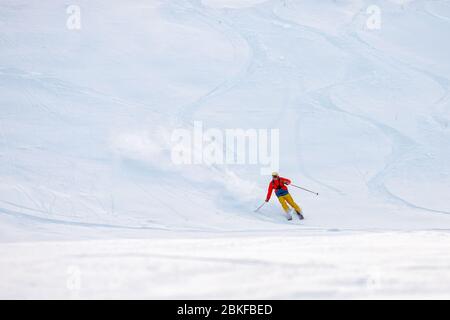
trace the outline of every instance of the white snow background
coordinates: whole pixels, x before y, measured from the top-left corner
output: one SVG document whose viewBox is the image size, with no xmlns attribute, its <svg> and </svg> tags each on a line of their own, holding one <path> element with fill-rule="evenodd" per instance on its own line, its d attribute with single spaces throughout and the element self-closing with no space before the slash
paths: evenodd
<svg viewBox="0 0 450 320">
<path fill-rule="evenodd" d="M 0 298 L 293 298 L 450 298 L 450 1 L 400 0 L 199 0 L 183 1 L 129 0 L 46 0 L 42 1 L 0 0 Z M 281 173 L 298 184 L 320 192 L 319 197 L 291 188 L 291 193 L 304 210 L 307 220 L 287 222 L 275 198 L 258 213 L 252 212 L 264 199 L 269 177 L 260 175 L 258 165 L 176 166 L 171 161 L 171 133 L 178 128 L 191 128 L 195 120 L 210 128 L 280 129 Z M 73 30 L 66 26 L 71 4 L 80 7 L 81 29 Z M 369 27 L 374 8 L 379 11 L 380 28 Z"/>
</svg>

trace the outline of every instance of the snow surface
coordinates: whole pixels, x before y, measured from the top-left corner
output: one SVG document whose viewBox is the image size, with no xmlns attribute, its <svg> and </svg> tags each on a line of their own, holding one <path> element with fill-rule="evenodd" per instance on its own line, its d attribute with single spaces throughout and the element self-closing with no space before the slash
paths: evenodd
<svg viewBox="0 0 450 320">
<path fill-rule="evenodd" d="M 109 240 L 68 242 L 43 242 L 36 251 L 36 243 L 15 243 L 0 246 L 1 265 L 11 266 L 6 270 L 0 269 L 0 279 L 4 288 L 0 293 L 0 298 L 52 299 L 56 298 L 149 299 L 226 299 L 232 297 L 238 299 L 285 299 L 344 298 L 349 299 L 374 298 L 450 298 L 448 287 L 450 280 L 450 252 L 448 248 L 450 234 L 440 234 L 433 232 L 398 232 L 342 234 L 338 232 L 332 236 L 326 232 L 306 232 L 300 236 L 293 233 L 274 235 L 244 235 L 196 239 Z"/>
<path fill-rule="evenodd" d="M 450 147 L 450 1 L 279 0 L 105 1 L 47 1 L 1 0 L 0 11 L 0 298 L 129 298 L 347 298 L 450 297 L 450 236 Z M 210 128 L 280 128 L 281 173 L 300 185 L 319 191 L 319 197 L 291 188 L 291 192 L 305 211 L 306 221 L 286 221 L 275 198 L 257 214 L 252 211 L 263 201 L 268 180 L 255 165 L 176 166 L 170 161 L 171 133 L 178 128 L 191 129 L 195 120 Z M 81 30 L 67 29 L 67 6 L 74 4 L 81 8 Z M 381 29 L 369 29 L 367 7 L 375 5 L 381 10 Z M 82 287 L 75 291 L 67 284 L 67 270 L 80 269 Z"/>
</svg>

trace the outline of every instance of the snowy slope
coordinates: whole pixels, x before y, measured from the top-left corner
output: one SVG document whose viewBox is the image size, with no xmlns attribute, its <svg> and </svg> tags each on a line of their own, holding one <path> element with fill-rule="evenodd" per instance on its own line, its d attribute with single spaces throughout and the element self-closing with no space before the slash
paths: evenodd
<svg viewBox="0 0 450 320">
<path fill-rule="evenodd" d="M 368 233 L 332 236 L 307 232 L 300 238 L 291 234 L 246 237 L 234 236 L 224 238 L 194 239 L 103 240 L 94 242 L 88 241 L 59 243 L 43 241 L 38 252 L 34 243 L 17 243 L 0 246 L 2 263 L 16 266 L 0 274 L 4 290 L 0 291 L 0 298 L 53 299 L 57 298 L 148 299 L 230 299 L 288 299 L 343 298 L 347 299 L 374 298 L 413 298 L 448 299 L 450 275 L 448 271 L 450 256 L 448 248 L 449 236 L 428 232 L 404 233 L 385 233 L 381 235 Z"/>
<path fill-rule="evenodd" d="M 411 231 L 435 230 L 431 238 L 450 244 L 445 232 L 450 229 L 450 147 L 450 1 L 278 0 L 107 1 L 1 0 L 0 5 L 0 242 L 11 243 L 25 241 L 31 245 L 39 240 L 143 239 L 168 238 L 214 238 L 235 235 L 265 240 L 268 235 L 314 238 L 315 233 L 329 237 L 329 246 L 340 230 L 356 242 L 361 232 L 402 231 L 389 237 L 394 240 Z M 264 199 L 268 180 L 255 165 L 174 165 L 171 161 L 171 134 L 175 128 L 192 129 L 194 121 L 202 121 L 207 128 L 280 129 L 281 155 L 280 172 L 297 183 L 320 192 L 319 198 L 292 188 L 291 191 L 308 216 L 304 222 L 286 222 L 275 199 L 257 215 L 253 211 Z M 81 30 L 67 29 L 67 7 L 74 4 L 80 7 Z M 380 10 L 381 28 L 372 29 L 367 20 L 373 17 L 373 5 Z M 9 271 L 15 260 L 0 256 L 1 271 Z M 11 282 L 17 296 L 27 296 L 26 286 Z M 12 288 L 0 287 L 1 297 Z M 71 252 L 83 250 L 70 243 Z M 2 250 L 8 251 L 13 244 L 5 244 Z M 220 293 L 232 298 L 232 291 Z M 118 246 L 126 249 L 127 240 Z M 416 243 L 414 231 L 410 243 Z"/>
</svg>

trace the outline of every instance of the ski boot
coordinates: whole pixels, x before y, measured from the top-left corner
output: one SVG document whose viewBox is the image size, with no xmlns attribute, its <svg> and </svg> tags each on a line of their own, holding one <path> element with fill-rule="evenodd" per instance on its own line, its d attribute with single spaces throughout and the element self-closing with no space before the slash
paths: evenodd
<svg viewBox="0 0 450 320">
<path fill-rule="evenodd" d="M 292 219 L 291 213 L 292 209 L 288 209 L 290 210 L 286 211 L 286 217 L 288 221 L 291 221 Z"/>
<path fill-rule="evenodd" d="M 304 220 L 304 217 L 302 213 L 302 210 L 298 211 L 296 211 L 296 212 L 298 216 L 299 220 Z"/>
</svg>

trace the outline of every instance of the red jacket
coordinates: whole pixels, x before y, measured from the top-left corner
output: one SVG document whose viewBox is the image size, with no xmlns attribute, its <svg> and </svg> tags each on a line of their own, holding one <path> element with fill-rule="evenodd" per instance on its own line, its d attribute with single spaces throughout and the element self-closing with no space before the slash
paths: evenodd
<svg viewBox="0 0 450 320">
<path fill-rule="evenodd" d="M 291 182 L 289 179 L 281 177 L 280 176 L 278 180 L 273 180 L 269 183 L 268 192 L 266 197 L 266 201 L 269 201 L 271 197 L 272 193 L 272 192 L 275 188 L 275 192 L 278 197 L 281 196 L 288 194 L 288 189 L 286 186 L 290 184 Z"/>
</svg>

